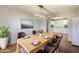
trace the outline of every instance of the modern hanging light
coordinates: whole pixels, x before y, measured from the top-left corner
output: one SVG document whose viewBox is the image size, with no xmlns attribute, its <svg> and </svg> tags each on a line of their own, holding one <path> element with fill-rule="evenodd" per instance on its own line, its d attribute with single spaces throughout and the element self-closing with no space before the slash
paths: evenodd
<svg viewBox="0 0 79 59">
<path fill-rule="evenodd" d="M 42 5 L 38 5 L 38 6 L 40 10 L 40 12 L 38 11 L 37 13 L 36 11 L 34 15 L 37 17 L 45 19 L 46 18 L 44 14 L 44 7 Z"/>
</svg>

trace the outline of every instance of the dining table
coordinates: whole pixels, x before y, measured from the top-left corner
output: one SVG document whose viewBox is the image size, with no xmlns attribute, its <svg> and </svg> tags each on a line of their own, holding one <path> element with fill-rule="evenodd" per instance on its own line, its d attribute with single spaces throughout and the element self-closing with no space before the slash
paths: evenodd
<svg viewBox="0 0 79 59">
<path fill-rule="evenodd" d="M 51 43 L 53 39 L 55 36 L 54 34 L 50 33 L 41 33 L 41 37 L 40 35 L 32 35 L 28 37 L 24 37 L 19 39 L 17 39 L 17 53 L 20 53 L 20 49 L 23 48 L 26 52 L 27 53 L 35 53 L 40 49 L 44 47 L 47 43 Z M 41 42 L 39 44 L 35 45 L 34 46 L 33 42 L 36 42 L 34 41 Z"/>
</svg>

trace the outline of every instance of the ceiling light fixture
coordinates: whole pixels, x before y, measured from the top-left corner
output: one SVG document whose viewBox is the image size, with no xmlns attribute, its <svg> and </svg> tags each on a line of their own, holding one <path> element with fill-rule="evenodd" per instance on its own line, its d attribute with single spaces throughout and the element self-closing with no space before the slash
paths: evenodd
<svg viewBox="0 0 79 59">
<path fill-rule="evenodd" d="M 46 17 L 44 14 L 44 7 L 42 5 L 38 5 L 39 9 L 40 7 L 40 12 L 38 11 L 39 12 L 35 12 L 34 16 L 37 17 L 45 19 Z"/>
</svg>

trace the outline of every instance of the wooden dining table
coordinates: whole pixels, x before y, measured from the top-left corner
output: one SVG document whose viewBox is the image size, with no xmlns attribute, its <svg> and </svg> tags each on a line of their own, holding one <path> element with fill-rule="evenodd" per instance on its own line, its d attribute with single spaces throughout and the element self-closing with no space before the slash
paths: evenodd
<svg viewBox="0 0 79 59">
<path fill-rule="evenodd" d="M 37 35 L 33 35 L 28 38 L 21 38 L 17 40 L 17 51 L 19 54 L 19 49 L 22 48 L 27 52 L 25 53 L 33 53 L 37 52 L 37 51 L 45 46 L 48 42 L 52 42 L 52 39 L 56 36 L 49 33 L 42 33 L 41 36 Z M 35 46 L 31 43 L 35 40 L 38 40 L 40 43 L 41 41 L 41 43 Z M 45 38 L 46 35 L 48 38 Z"/>
</svg>

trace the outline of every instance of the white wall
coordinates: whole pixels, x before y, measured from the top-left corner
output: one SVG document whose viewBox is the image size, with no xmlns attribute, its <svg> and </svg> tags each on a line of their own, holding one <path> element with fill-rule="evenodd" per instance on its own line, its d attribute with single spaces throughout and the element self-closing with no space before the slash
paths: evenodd
<svg viewBox="0 0 79 59">
<path fill-rule="evenodd" d="M 68 17 L 71 19 L 69 19 L 69 23 L 68 36 L 68 41 L 71 41 L 72 45 L 76 45 L 79 46 L 79 10 L 75 11 L 74 15 L 76 16 L 72 17 Z"/>
<path fill-rule="evenodd" d="M 38 24 L 39 28 L 37 29 L 43 29 L 45 33 L 46 31 L 46 20 L 45 19 L 43 20 L 38 20 Z"/>
<path fill-rule="evenodd" d="M 79 17 L 72 17 L 72 19 L 70 21 L 70 25 L 69 34 L 69 38 L 72 44 L 75 45 L 79 46 Z"/>
<path fill-rule="evenodd" d="M 0 7 L 0 25 L 4 25 L 9 26 L 10 34 L 11 34 L 11 38 L 9 39 L 10 41 L 10 43 L 15 43 L 17 39 L 17 33 L 22 31 L 26 33 L 28 35 L 32 34 L 32 30 L 35 29 L 39 29 L 39 23 L 41 24 L 41 26 L 43 25 L 43 27 L 40 28 L 44 29 L 46 31 L 45 27 L 46 29 L 46 24 L 45 26 L 44 23 L 39 22 L 37 21 L 39 20 L 35 20 L 31 18 L 33 17 L 30 17 L 25 13 L 18 11 L 6 8 Z M 34 28 L 32 29 L 21 29 L 21 21 L 19 21 L 23 18 L 29 20 L 33 20 L 34 21 L 33 25 L 34 23 Z"/>
</svg>

